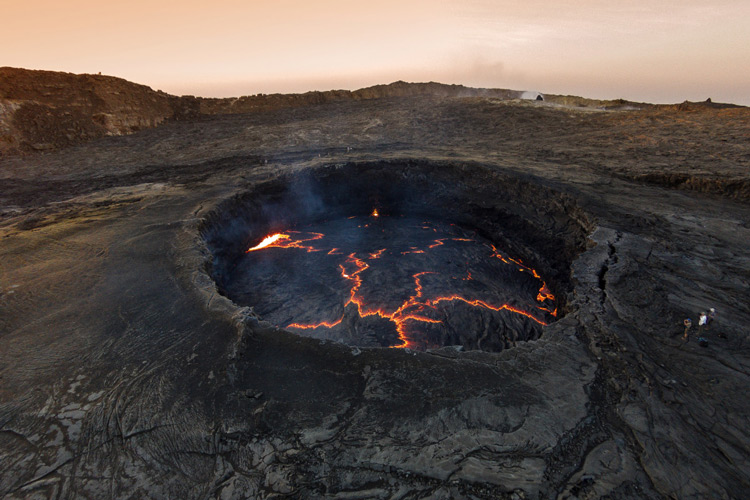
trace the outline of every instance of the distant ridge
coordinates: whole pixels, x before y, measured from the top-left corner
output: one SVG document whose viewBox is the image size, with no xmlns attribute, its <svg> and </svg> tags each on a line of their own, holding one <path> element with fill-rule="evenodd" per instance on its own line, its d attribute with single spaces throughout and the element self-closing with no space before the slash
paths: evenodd
<svg viewBox="0 0 750 500">
<path fill-rule="evenodd" d="M 261 94 L 232 98 L 207 98 L 191 96 L 175 96 L 112 76 L 0 67 L 0 157 L 37 151 L 56 150 L 108 135 L 122 135 L 157 126 L 166 121 L 192 119 L 205 115 L 249 113 L 338 102 L 429 96 L 437 98 L 489 98 L 503 100 L 520 99 L 525 92 L 505 89 L 486 89 L 436 83 L 409 83 L 402 81 L 355 90 L 314 91 L 298 94 Z M 571 96 L 545 95 L 546 102 L 559 105 L 605 109 L 643 109 L 652 105 L 621 100 L 603 101 Z M 712 103 L 682 103 L 674 109 L 679 111 L 732 106 Z"/>
<path fill-rule="evenodd" d="M 382 84 L 353 91 L 345 90 L 314 91 L 298 94 L 260 94 L 235 98 L 197 98 L 201 114 L 214 114 L 241 113 L 295 106 L 350 101 L 356 101 L 387 98 L 426 96 L 441 97 L 484 97 L 500 99 L 519 99 L 523 92 L 503 89 L 482 89 L 466 87 L 461 85 L 450 85 L 433 82 L 425 83 L 408 83 L 401 80 L 390 84 Z"/>
</svg>

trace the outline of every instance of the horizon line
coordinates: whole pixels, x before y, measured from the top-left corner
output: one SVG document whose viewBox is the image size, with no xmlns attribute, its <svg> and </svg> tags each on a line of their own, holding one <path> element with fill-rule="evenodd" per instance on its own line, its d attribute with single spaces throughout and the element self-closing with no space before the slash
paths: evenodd
<svg viewBox="0 0 750 500">
<path fill-rule="evenodd" d="M 221 97 L 186 93 L 182 94 L 169 92 L 156 88 L 156 85 L 143 83 L 120 76 L 99 72 L 95 73 L 85 72 L 79 73 L 68 71 L 29 68 L 10 66 L 0 66 L 0 70 L 17 70 L 30 72 L 51 73 L 78 76 L 89 76 L 119 79 L 132 84 L 144 86 L 154 91 L 177 97 L 192 97 L 200 99 L 240 99 L 246 97 L 303 95 L 313 93 L 344 92 L 352 93 L 377 87 L 385 87 L 398 84 L 415 85 L 438 85 L 448 87 L 458 87 L 475 90 L 516 92 L 520 94 L 533 93 L 555 98 L 576 98 L 588 101 L 613 102 L 621 102 L 631 104 L 659 106 L 664 105 L 668 106 L 686 103 L 709 103 L 742 107 L 748 107 L 747 105 L 730 102 L 715 101 L 710 97 L 702 101 L 686 99 L 672 102 L 654 102 L 633 100 L 621 97 L 615 98 L 602 98 L 566 93 L 546 92 L 530 89 L 514 89 L 505 87 L 474 86 L 461 83 L 445 83 L 437 80 L 421 81 L 411 81 L 399 79 L 386 83 L 377 83 L 354 88 L 339 87 L 317 88 L 312 88 L 308 90 L 292 92 L 284 92 L 280 91 L 227 95 Z M 239 81 L 229 81 L 223 82 L 204 83 L 196 82 L 190 82 L 194 85 L 204 87 L 239 84 Z"/>
</svg>

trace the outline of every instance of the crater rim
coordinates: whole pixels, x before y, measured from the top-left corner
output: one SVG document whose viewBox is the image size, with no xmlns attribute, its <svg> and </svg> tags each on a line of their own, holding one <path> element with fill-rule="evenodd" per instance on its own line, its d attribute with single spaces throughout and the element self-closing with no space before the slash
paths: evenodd
<svg viewBox="0 0 750 500">
<path fill-rule="evenodd" d="M 486 239 L 520 257 L 532 267 L 538 269 L 555 296 L 560 320 L 570 311 L 567 294 L 572 290 L 570 275 L 572 261 L 587 248 L 591 223 L 573 198 L 546 186 L 533 176 L 511 173 L 491 166 L 448 162 L 383 160 L 327 165 L 282 174 L 254 185 L 217 205 L 201 222 L 199 230 L 210 256 L 205 263 L 205 269 L 221 294 L 228 298 L 224 284 L 229 269 L 261 235 L 339 217 L 366 216 L 375 207 L 385 215 L 421 216 L 470 228 Z M 288 329 L 290 335 L 298 334 Z"/>
</svg>

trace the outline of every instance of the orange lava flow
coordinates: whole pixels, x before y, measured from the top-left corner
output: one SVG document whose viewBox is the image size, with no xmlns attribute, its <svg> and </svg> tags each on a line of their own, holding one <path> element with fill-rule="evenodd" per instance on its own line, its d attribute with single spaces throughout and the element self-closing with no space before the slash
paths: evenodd
<svg viewBox="0 0 750 500">
<path fill-rule="evenodd" d="M 543 285 L 539 292 L 537 296 L 537 301 L 542 302 L 546 300 L 554 300 L 554 296 L 549 290 L 545 282 Z"/>
<path fill-rule="evenodd" d="M 386 249 L 385 248 L 369 254 L 369 259 L 377 259 L 381 257 L 384 251 L 385 253 Z"/>
<path fill-rule="evenodd" d="M 493 306 L 481 300 L 470 300 L 460 296 L 452 295 L 453 296 L 439 297 L 428 302 L 428 306 L 433 306 L 439 302 L 448 301 L 461 301 L 475 307 L 481 307 L 495 311 L 507 310 L 517 314 L 525 316 L 541 325 L 546 326 L 547 323 L 538 319 L 529 313 L 520 309 L 514 307 L 507 304 L 504 304 L 500 306 Z"/>
<path fill-rule="evenodd" d="M 309 245 L 303 245 L 303 243 L 322 239 L 325 236 L 321 233 L 308 233 L 314 236 L 311 237 L 293 240 L 289 234 L 278 233 L 266 237 L 257 245 L 248 249 L 245 253 L 248 253 L 262 249 L 275 247 L 278 248 L 297 248 L 304 249 L 308 252 L 316 252 L 321 250 Z M 290 233 L 300 234 L 296 232 L 292 232 Z"/>
<path fill-rule="evenodd" d="M 493 253 L 492 257 L 498 258 L 507 264 L 513 263 L 519 266 L 519 271 L 524 272 L 531 272 L 534 277 L 542 283 L 537 296 L 537 300 L 540 304 L 544 304 L 546 300 L 554 303 L 555 297 L 549 289 L 545 281 L 541 277 L 536 270 L 524 265 L 522 261 L 508 257 L 507 259 L 501 255 L 493 245 L 492 247 Z M 541 305 L 537 308 L 548 313 L 555 317 L 557 316 L 557 307 L 553 310 Z"/>
<path fill-rule="evenodd" d="M 419 315 L 414 312 L 406 312 L 414 308 L 418 311 L 427 304 L 418 300 L 422 295 L 422 287 L 419 277 L 426 274 L 433 274 L 428 272 L 415 273 L 413 277 L 415 281 L 414 294 L 399 306 L 395 311 L 389 312 L 381 308 L 371 309 L 364 303 L 364 299 L 356 295 L 362 284 L 362 280 L 359 274 L 370 267 L 352 252 L 347 259 L 347 263 L 355 264 L 356 270 L 350 273 L 346 272 L 345 268 L 341 265 L 342 277 L 353 282 L 349 300 L 344 305 L 353 304 L 357 309 L 358 315 L 362 318 L 376 315 L 394 323 L 401 344 L 393 347 L 400 348 L 412 347 L 414 343 L 409 337 L 406 327 L 407 321 L 413 321 L 436 324 L 442 321 Z"/>
<path fill-rule="evenodd" d="M 266 237 L 257 245 L 249 249 L 245 252 L 247 253 L 263 249 L 268 247 L 272 245 L 278 241 L 283 239 L 287 240 L 291 237 L 286 234 L 281 234 L 277 233 Z"/>
<path fill-rule="evenodd" d="M 332 328 L 338 325 L 342 322 L 343 318 L 343 313 L 341 318 L 333 322 L 323 322 L 315 324 L 303 324 L 293 323 L 287 326 L 287 328 L 306 329 L 316 329 L 322 327 L 328 328 Z"/>
<path fill-rule="evenodd" d="M 536 317 L 531 313 L 507 304 L 493 305 L 478 299 L 471 299 L 456 295 L 441 296 L 428 299 L 424 297 L 421 277 L 435 272 L 419 272 L 412 275 L 414 282 L 413 294 L 394 310 L 379 308 L 366 304 L 364 297 L 359 294 L 363 284 L 362 273 L 371 267 L 364 259 L 371 260 L 378 259 L 388 250 L 384 248 L 360 258 L 356 253 L 350 253 L 339 267 L 341 277 L 350 283 L 349 297 L 344 304 L 345 311 L 338 320 L 307 324 L 297 323 L 288 324 L 287 328 L 306 330 L 321 328 L 332 328 L 341 324 L 349 306 L 356 308 L 356 314 L 361 318 L 377 316 L 394 323 L 401 344 L 392 347 L 401 348 L 411 348 L 417 343 L 408 329 L 408 324 L 412 322 L 438 324 L 443 321 L 429 317 L 424 313 L 441 314 L 436 306 L 443 302 L 459 301 L 474 307 L 478 307 L 494 311 L 506 311 L 523 316 L 541 325 L 546 326 L 546 322 Z M 302 233 L 291 231 L 267 236 L 257 245 L 248 249 L 246 253 L 271 248 L 298 248 L 310 252 L 326 251 L 308 243 L 324 239 L 323 233 Z M 557 308 L 551 310 L 550 303 L 553 307 L 555 298 L 537 271 L 525 265 L 521 261 L 500 255 L 495 247 L 491 245 L 492 251 L 491 257 L 497 258 L 510 265 L 514 264 L 519 267 L 519 271 L 531 273 L 541 284 L 536 300 L 540 303 L 536 308 L 557 317 Z M 428 245 L 429 249 L 444 245 L 444 241 L 476 241 L 464 238 L 441 238 Z M 412 246 L 411 249 L 400 254 L 419 253 L 426 253 L 421 249 Z M 327 251 L 327 255 L 342 255 L 338 248 L 333 248 Z M 473 280 L 470 270 L 464 280 Z M 372 217 L 378 217 L 377 210 L 373 210 Z M 292 234 L 309 236 L 293 238 Z"/>
</svg>

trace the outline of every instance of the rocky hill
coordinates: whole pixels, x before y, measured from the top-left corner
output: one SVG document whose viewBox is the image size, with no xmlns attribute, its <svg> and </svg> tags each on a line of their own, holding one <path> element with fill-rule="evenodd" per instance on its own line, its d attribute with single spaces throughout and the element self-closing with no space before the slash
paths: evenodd
<svg viewBox="0 0 750 500">
<path fill-rule="evenodd" d="M 9 155 L 62 148 L 107 135 L 121 135 L 157 126 L 168 120 L 177 120 L 205 115 L 244 113 L 334 102 L 423 95 L 443 97 L 489 97 L 505 99 L 520 98 L 521 92 L 497 89 L 477 89 L 456 85 L 396 82 L 388 85 L 379 85 L 354 91 L 340 90 L 316 91 L 299 94 L 260 94 L 235 98 L 204 98 L 189 96 L 175 96 L 118 78 L 104 75 L 80 74 L 1 67 L 0 72 L 0 155 Z"/>
<path fill-rule="evenodd" d="M 344 90 L 314 91 L 298 94 L 260 94 L 235 98 L 218 99 L 214 98 L 198 98 L 200 112 L 204 114 L 225 114 L 242 113 L 324 103 L 403 97 L 425 96 L 444 97 L 487 97 L 501 99 L 519 99 L 524 92 L 504 89 L 494 89 L 472 88 L 459 85 L 449 85 L 432 82 L 426 83 L 408 83 L 401 80 L 387 85 L 378 85 L 353 91 Z"/>
<path fill-rule="evenodd" d="M 106 135 L 121 135 L 156 126 L 168 119 L 182 118 L 191 114 L 189 107 L 190 101 L 152 90 L 148 87 L 110 76 L 39 71 L 2 67 L 0 71 L 0 155 L 42 150 L 58 149 Z"/>
<path fill-rule="evenodd" d="M 331 103 L 423 96 L 442 98 L 487 98 L 503 100 L 521 99 L 525 93 L 517 90 L 474 88 L 436 83 L 409 83 L 400 81 L 385 85 L 378 85 L 353 91 L 344 90 L 314 91 L 298 94 L 260 94 L 235 98 L 206 98 L 190 96 L 176 96 L 119 78 L 103 75 L 79 74 L 0 67 L 0 157 L 63 148 L 108 135 L 122 135 L 157 126 L 167 121 L 190 119 L 205 115 L 252 113 Z M 621 100 L 595 100 L 572 96 L 547 95 L 543 97 L 548 104 L 567 107 L 605 109 L 610 110 L 661 109 L 693 112 L 730 106 L 716 103 L 687 103 L 671 106 L 658 106 Z"/>
</svg>

